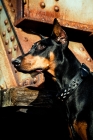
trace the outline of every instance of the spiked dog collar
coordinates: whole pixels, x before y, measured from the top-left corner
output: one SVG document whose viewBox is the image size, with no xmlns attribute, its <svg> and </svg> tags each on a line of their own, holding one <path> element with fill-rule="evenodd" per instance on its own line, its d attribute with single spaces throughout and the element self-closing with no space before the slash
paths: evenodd
<svg viewBox="0 0 93 140">
<path fill-rule="evenodd" d="M 67 86 L 60 91 L 62 92 L 57 95 L 57 98 L 62 100 L 63 102 L 66 98 L 67 100 L 67 96 L 68 98 L 72 93 L 81 83 L 90 73 L 90 71 L 88 67 L 83 63 L 82 65 L 81 63 L 81 66 L 78 72 L 71 80 Z"/>
</svg>

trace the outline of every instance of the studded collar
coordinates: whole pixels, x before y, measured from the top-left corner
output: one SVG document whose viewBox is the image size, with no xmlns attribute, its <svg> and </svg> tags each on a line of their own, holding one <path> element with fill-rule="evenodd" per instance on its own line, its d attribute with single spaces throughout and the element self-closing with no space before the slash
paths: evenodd
<svg viewBox="0 0 93 140">
<path fill-rule="evenodd" d="M 61 90 L 61 91 L 57 96 L 57 98 L 62 100 L 63 101 L 67 99 L 72 93 L 81 83 L 90 73 L 90 71 L 88 67 L 83 63 L 82 63 L 80 68 L 76 75 L 74 76 L 66 87 Z"/>
</svg>

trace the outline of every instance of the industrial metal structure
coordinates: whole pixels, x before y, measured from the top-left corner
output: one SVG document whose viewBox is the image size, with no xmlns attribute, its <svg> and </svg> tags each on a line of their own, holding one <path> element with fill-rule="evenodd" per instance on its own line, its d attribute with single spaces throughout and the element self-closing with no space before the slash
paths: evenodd
<svg viewBox="0 0 93 140">
<path fill-rule="evenodd" d="M 68 35 L 70 40 L 69 45 L 69 47 L 74 54 L 81 63 L 85 63 L 90 69 L 92 72 L 93 70 L 93 59 L 92 61 L 93 55 L 92 48 L 93 44 L 92 40 L 93 36 L 93 1 L 91 0 L 71 0 L 69 3 L 69 0 L 49 0 L 51 1 L 43 0 L 33 0 L 35 1 L 29 0 L 0 0 L 0 90 L 2 91 L 13 88 L 17 88 L 18 92 L 18 88 L 25 87 L 37 87 L 41 86 L 45 79 L 44 78 L 43 74 L 39 74 L 39 75 L 33 78 L 30 74 L 24 74 L 15 70 L 11 62 L 13 58 L 14 59 L 18 56 L 27 52 L 31 47 L 33 43 L 40 39 L 37 35 L 30 33 L 33 31 L 37 33 L 40 33 L 46 36 L 47 36 L 51 33 L 51 29 L 54 18 L 57 18 L 60 23 L 67 32 Z M 4 105 L 2 106 L 6 106 L 8 105 Z"/>
</svg>

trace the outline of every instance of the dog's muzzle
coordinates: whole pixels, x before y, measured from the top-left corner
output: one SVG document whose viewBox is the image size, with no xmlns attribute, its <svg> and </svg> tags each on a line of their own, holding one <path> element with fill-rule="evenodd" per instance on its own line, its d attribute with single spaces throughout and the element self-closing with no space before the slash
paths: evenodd
<svg viewBox="0 0 93 140">
<path fill-rule="evenodd" d="M 21 61 L 21 60 L 22 59 L 18 58 L 14 60 L 12 60 L 12 64 L 15 65 L 13 66 L 17 68 L 20 67 Z"/>
</svg>

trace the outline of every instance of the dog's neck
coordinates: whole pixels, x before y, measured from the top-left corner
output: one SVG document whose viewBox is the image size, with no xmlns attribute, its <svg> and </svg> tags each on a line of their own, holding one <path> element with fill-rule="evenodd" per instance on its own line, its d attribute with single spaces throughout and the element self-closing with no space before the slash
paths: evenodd
<svg viewBox="0 0 93 140">
<path fill-rule="evenodd" d="M 72 53 L 71 51 L 68 51 L 68 54 L 66 51 L 66 61 L 64 58 L 64 63 L 62 63 L 66 65 L 61 67 L 65 68 L 64 69 L 64 72 L 63 73 L 59 73 L 62 75 L 58 75 L 61 77 L 60 80 L 58 76 L 57 81 L 57 83 L 59 87 L 59 90 L 57 96 L 59 98 L 62 100 L 67 99 L 67 97 L 69 97 L 76 88 L 80 85 L 82 81 L 86 79 L 86 78 L 90 73 L 90 71 L 88 67 L 84 64 L 80 64 L 79 62 Z M 65 53 L 64 54 L 65 56 Z"/>
<path fill-rule="evenodd" d="M 70 80 L 74 77 L 77 72 L 78 71 L 81 64 L 80 63 L 76 58 L 72 52 L 68 49 L 63 51 L 65 52 L 62 54 L 64 58 L 62 64 L 62 66 L 58 64 L 55 70 L 55 75 L 57 76 L 53 77 L 48 73 L 46 72 L 44 73 L 45 79 L 45 87 L 49 89 L 53 89 L 59 91 L 61 91 L 65 86 L 66 85 L 68 84 Z M 59 68 L 62 67 L 61 69 Z"/>
<path fill-rule="evenodd" d="M 62 70 L 61 68 L 60 72 L 59 69 L 56 69 L 56 72 L 58 72 L 59 70 L 59 73 L 56 73 L 56 77 L 57 80 L 56 81 L 59 87 L 59 90 L 61 90 L 65 87 L 64 86 L 68 84 L 71 79 L 75 76 L 79 69 L 81 65 L 80 63 L 76 58 L 72 52 L 68 49 L 64 50 L 64 55 L 63 53 L 64 57 L 64 61 L 63 59 L 64 62 L 62 62 Z"/>
</svg>

